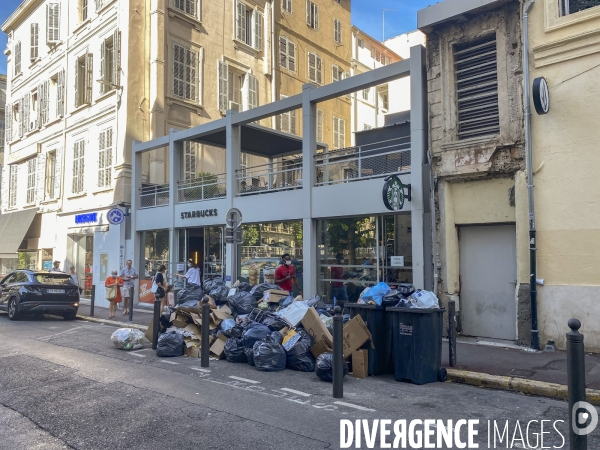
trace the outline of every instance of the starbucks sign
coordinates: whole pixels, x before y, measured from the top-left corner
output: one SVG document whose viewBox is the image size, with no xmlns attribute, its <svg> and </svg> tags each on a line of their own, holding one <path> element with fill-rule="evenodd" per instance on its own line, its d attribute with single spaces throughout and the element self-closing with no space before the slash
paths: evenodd
<svg viewBox="0 0 600 450">
<path fill-rule="evenodd" d="M 410 186 L 406 186 L 409 188 L 409 194 L 407 197 L 404 192 L 404 186 L 398 176 L 392 175 L 385 178 L 385 181 L 382 194 L 383 194 L 383 201 L 386 208 L 392 211 L 399 211 L 403 209 L 405 199 L 410 200 Z"/>
</svg>

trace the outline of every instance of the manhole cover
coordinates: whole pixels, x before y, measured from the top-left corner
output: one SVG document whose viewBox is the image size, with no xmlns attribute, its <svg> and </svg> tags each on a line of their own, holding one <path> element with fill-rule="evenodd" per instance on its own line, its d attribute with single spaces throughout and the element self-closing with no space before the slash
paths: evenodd
<svg viewBox="0 0 600 450">
<path fill-rule="evenodd" d="M 548 363 L 545 367 L 545 368 L 553 370 L 557 370 L 565 372 L 567 371 L 567 361 L 565 360 L 555 360 Z M 585 370 L 586 373 L 589 373 L 596 365 L 590 362 L 586 361 Z"/>
<path fill-rule="evenodd" d="M 512 369 L 509 373 L 509 375 L 516 377 L 527 378 L 532 376 L 537 372 L 535 371 L 528 370 L 522 369 Z"/>
</svg>

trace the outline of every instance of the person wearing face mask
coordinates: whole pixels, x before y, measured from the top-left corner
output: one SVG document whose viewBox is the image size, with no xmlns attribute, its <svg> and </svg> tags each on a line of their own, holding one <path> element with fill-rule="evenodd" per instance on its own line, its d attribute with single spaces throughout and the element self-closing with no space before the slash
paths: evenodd
<svg viewBox="0 0 600 450">
<path fill-rule="evenodd" d="M 302 293 L 301 289 L 297 280 L 295 269 L 292 263 L 290 254 L 287 253 L 282 256 L 282 264 L 276 269 L 275 274 L 275 283 L 278 284 L 281 289 L 287 291 L 292 295 L 293 289 L 294 283 L 299 292 L 300 296 Z"/>
<path fill-rule="evenodd" d="M 343 254 L 339 252 L 336 256 L 336 266 L 331 266 L 331 279 L 336 281 L 331 281 L 330 298 L 332 302 L 335 297 L 336 301 L 336 304 L 344 305 L 348 298 L 346 288 L 343 281 L 344 273 L 344 268 L 340 266 L 343 262 Z"/>
<path fill-rule="evenodd" d="M 177 274 L 174 275 L 181 278 L 186 278 L 188 283 L 188 284 L 192 284 L 202 286 L 201 270 L 197 264 L 193 263 L 192 259 L 189 259 L 187 264 L 188 270 L 185 275 Z"/>
<path fill-rule="evenodd" d="M 116 317 L 117 304 L 122 302 L 121 290 L 120 289 L 123 285 L 123 279 L 118 276 L 118 272 L 114 269 L 111 276 L 106 278 L 105 284 L 105 288 L 114 287 L 114 297 L 110 298 L 108 294 L 109 290 L 107 288 L 107 300 L 109 300 L 109 318 L 113 318 Z M 110 291 L 112 292 L 112 288 Z"/>
</svg>

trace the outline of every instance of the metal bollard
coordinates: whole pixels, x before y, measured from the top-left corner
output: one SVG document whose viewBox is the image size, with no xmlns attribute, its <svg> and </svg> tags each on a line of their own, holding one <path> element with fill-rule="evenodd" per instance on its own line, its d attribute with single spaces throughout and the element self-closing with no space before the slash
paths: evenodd
<svg viewBox="0 0 600 450">
<path fill-rule="evenodd" d="M 578 417 L 577 410 L 582 408 L 578 407 L 577 403 L 586 401 L 585 370 L 584 337 L 579 331 L 582 323 L 576 319 L 570 319 L 568 325 L 572 330 L 566 334 L 567 344 L 567 365 L 568 387 L 569 421 L 569 441 L 571 450 L 583 450 L 587 449 L 587 435 L 578 435 L 575 430 L 579 429 L 577 422 Z"/>
<path fill-rule="evenodd" d="M 333 318 L 333 394 L 333 398 L 343 398 L 343 379 L 344 375 L 343 370 L 344 363 L 343 352 L 343 326 L 342 309 L 340 306 L 336 306 L 334 310 L 335 314 Z"/>
<path fill-rule="evenodd" d="M 456 340 L 457 334 L 456 311 L 455 300 L 449 300 L 448 305 L 448 331 L 449 353 L 449 366 L 453 368 L 456 364 Z"/>
<path fill-rule="evenodd" d="M 94 317 L 95 299 L 95 285 L 92 285 L 91 288 L 91 297 L 90 312 L 90 316 L 93 317 Z"/>
<path fill-rule="evenodd" d="M 205 296 L 202 303 L 202 315 L 201 338 L 201 367 L 205 368 L 209 367 L 209 352 L 210 346 L 209 342 L 210 338 L 209 336 L 210 328 L 210 309 L 209 300 L 207 296 Z"/>
<path fill-rule="evenodd" d="M 134 288 L 132 285 L 130 288 L 129 307 L 129 323 L 132 323 L 133 321 L 133 314 L 134 292 Z"/>
<path fill-rule="evenodd" d="M 160 307 L 161 301 L 159 297 L 155 296 L 154 306 L 153 333 L 152 349 L 156 351 L 160 326 Z"/>
</svg>

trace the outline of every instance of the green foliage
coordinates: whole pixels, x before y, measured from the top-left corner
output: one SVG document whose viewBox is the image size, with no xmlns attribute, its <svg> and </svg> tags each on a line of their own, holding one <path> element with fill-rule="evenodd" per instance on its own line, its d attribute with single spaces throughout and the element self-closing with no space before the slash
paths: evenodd
<svg viewBox="0 0 600 450">
<path fill-rule="evenodd" d="M 291 230 L 295 244 L 296 248 L 301 248 L 303 244 L 303 222 L 301 221 L 293 221 L 290 225 Z"/>
<path fill-rule="evenodd" d="M 376 245 L 375 240 L 375 223 L 368 217 L 362 218 L 355 218 L 333 219 L 328 221 L 327 233 L 329 241 L 329 246 L 335 253 L 348 251 L 348 264 L 356 264 L 356 248 L 362 248 Z"/>
<path fill-rule="evenodd" d="M 243 244 L 241 245 L 248 246 L 258 245 L 257 244 L 259 237 L 259 230 L 258 225 L 247 225 L 242 225 L 243 231 Z"/>
</svg>

